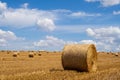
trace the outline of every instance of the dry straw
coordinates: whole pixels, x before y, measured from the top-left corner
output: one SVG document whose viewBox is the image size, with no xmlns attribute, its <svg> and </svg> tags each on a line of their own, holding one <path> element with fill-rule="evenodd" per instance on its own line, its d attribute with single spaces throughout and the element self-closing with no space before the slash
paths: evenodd
<svg viewBox="0 0 120 80">
<path fill-rule="evenodd" d="M 95 46 L 92 44 L 69 44 L 71 45 L 66 45 L 63 50 L 62 55 L 62 64 L 64 69 L 67 70 L 71 70 L 84 71 L 89 72 L 96 71 L 97 69 L 97 54 Z"/>
</svg>

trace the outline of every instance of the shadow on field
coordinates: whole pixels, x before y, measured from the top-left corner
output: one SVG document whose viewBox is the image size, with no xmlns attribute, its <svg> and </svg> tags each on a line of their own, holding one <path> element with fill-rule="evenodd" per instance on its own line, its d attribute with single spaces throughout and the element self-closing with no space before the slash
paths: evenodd
<svg viewBox="0 0 120 80">
<path fill-rule="evenodd" d="M 56 71 L 54 72 L 58 71 L 62 71 L 61 72 L 65 70 L 62 69 L 57 69 L 53 68 L 48 71 L 52 72 Z"/>
</svg>

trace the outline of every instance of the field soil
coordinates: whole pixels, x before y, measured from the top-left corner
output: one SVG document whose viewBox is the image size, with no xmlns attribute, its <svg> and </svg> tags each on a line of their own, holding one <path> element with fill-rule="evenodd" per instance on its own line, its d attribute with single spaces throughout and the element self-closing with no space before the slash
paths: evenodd
<svg viewBox="0 0 120 80">
<path fill-rule="evenodd" d="M 8 51 L 0 51 L 0 80 L 120 80 L 120 54 L 117 56 L 116 56 L 113 54 L 109 54 L 101 52 L 98 53 L 98 68 L 97 72 L 80 72 L 72 70 L 64 70 L 61 63 L 61 52 L 34 52 L 34 57 L 29 57 L 29 52 L 27 51 L 20 51 L 16 58 L 15 56 L 14 58 L 13 53 L 15 52 L 11 51 L 7 52 Z M 39 55 L 40 54 L 42 55 Z"/>
</svg>

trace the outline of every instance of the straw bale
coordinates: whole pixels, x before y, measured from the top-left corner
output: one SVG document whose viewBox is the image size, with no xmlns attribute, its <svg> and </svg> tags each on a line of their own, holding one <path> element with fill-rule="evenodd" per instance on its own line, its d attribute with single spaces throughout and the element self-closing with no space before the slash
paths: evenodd
<svg viewBox="0 0 120 80">
<path fill-rule="evenodd" d="M 38 52 L 38 56 L 41 56 L 43 54 L 39 53 Z"/>
<path fill-rule="evenodd" d="M 115 56 L 118 56 L 118 53 L 115 53 Z"/>
<path fill-rule="evenodd" d="M 34 56 L 34 53 L 30 52 L 28 56 L 31 58 L 35 57 Z"/>
<path fill-rule="evenodd" d="M 67 70 L 73 70 L 82 71 L 80 72 L 84 71 L 89 72 L 96 71 L 97 69 L 97 54 L 95 46 L 92 44 L 69 44 L 71 45 L 66 45 L 63 50 L 62 55 L 62 64 L 64 69 Z"/>
<path fill-rule="evenodd" d="M 14 52 L 13 55 L 13 57 L 17 57 L 19 53 L 18 52 Z"/>
</svg>

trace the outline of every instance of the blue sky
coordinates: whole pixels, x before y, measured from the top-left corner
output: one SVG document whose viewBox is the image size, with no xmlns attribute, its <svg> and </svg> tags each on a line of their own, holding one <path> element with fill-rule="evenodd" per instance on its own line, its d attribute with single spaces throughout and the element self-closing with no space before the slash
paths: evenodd
<svg viewBox="0 0 120 80">
<path fill-rule="evenodd" d="M 3 50 L 55 50 L 61 50 L 64 46 L 66 44 L 85 44 L 92 43 L 96 45 L 98 51 L 120 51 L 120 41 L 119 43 L 120 37 L 120 0 L 0 0 L 0 49 Z"/>
</svg>

